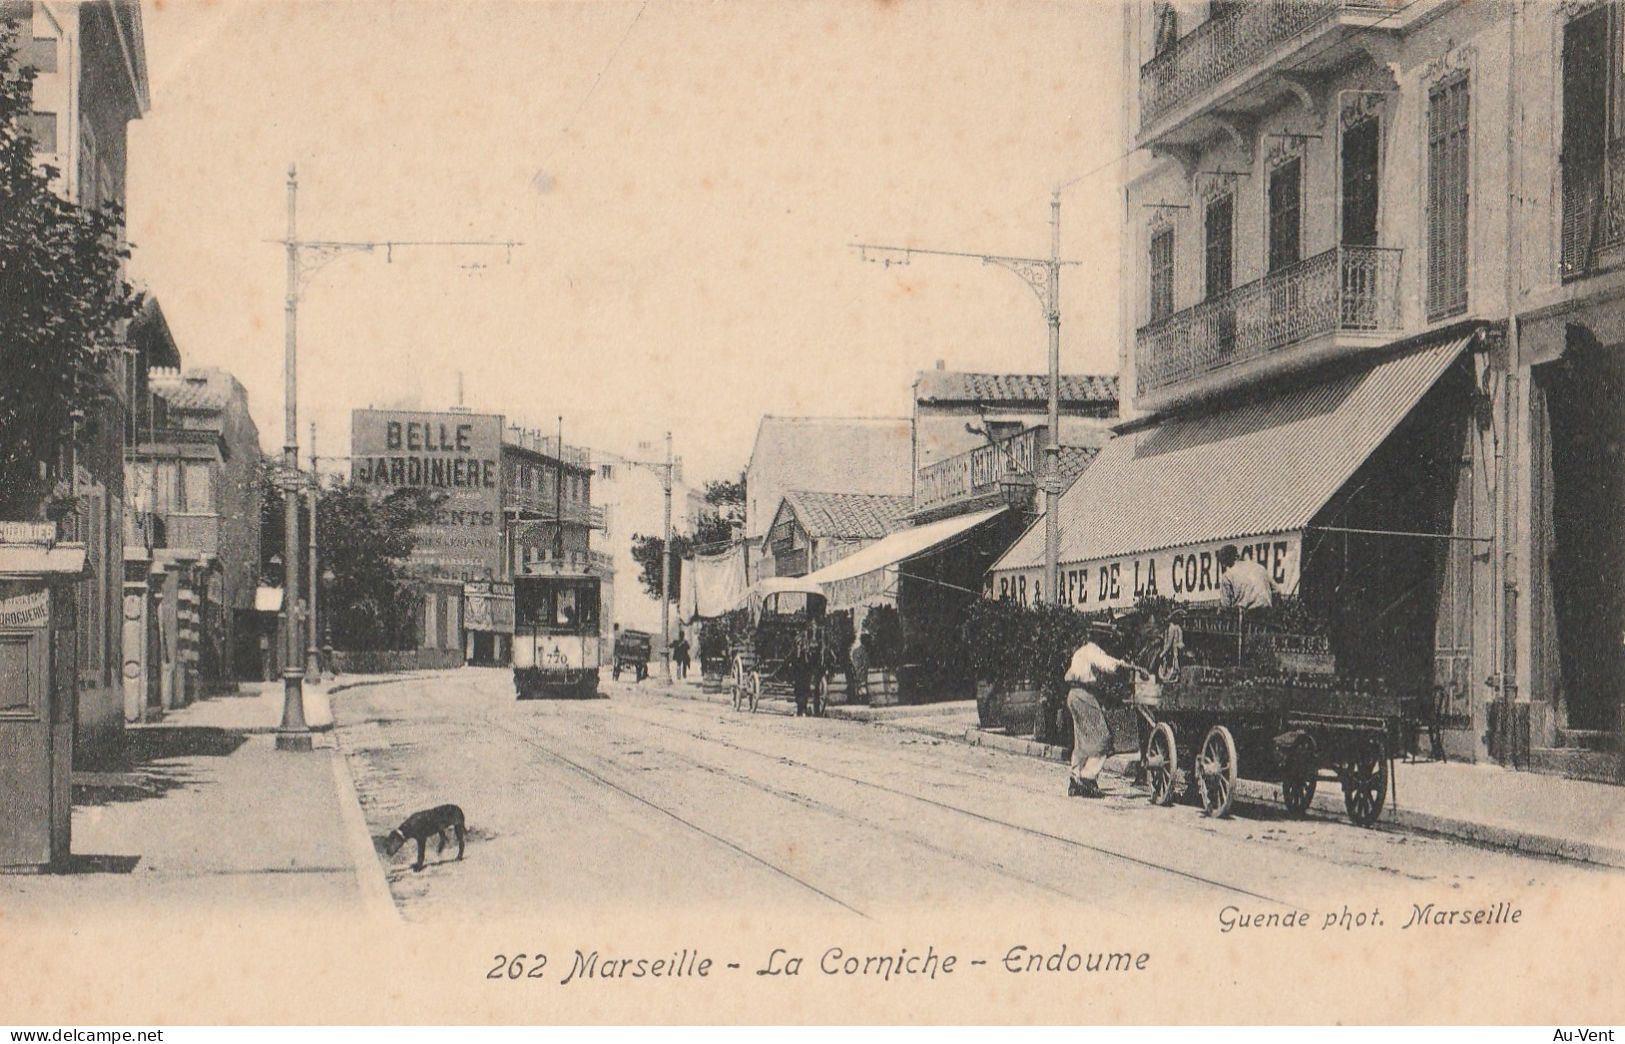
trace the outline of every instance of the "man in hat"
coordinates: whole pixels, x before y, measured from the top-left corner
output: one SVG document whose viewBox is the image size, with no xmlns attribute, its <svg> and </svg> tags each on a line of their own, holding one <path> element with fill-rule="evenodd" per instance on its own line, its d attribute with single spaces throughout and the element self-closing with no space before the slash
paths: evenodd
<svg viewBox="0 0 1625 1044">
<path fill-rule="evenodd" d="M 1098 797 L 1103 796 L 1097 780 L 1105 758 L 1111 751 L 1111 732 L 1098 696 L 1107 674 L 1130 669 L 1144 675 L 1143 669 L 1110 654 L 1105 646 L 1116 647 L 1119 639 L 1118 629 L 1108 622 L 1096 622 L 1089 627 L 1089 640 L 1075 652 L 1065 676 L 1070 689 L 1066 702 L 1074 723 L 1074 734 L 1068 796 Z"/>
</svg>

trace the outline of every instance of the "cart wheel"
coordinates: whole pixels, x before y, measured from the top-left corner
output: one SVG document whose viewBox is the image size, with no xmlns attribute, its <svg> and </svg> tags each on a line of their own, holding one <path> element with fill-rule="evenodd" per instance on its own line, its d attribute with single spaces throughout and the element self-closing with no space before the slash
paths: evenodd
<svg viewBox="0 0 1625 1044">
<path fill-rule="evenodd" d="M 1381 747 L 1374 743 L 1368 742 L 1361 745 L 1350 762 L 1341 768 L 1339 772 L 1348 816 L 1356 826 L 1369 826 L 1377 820 L 1383 808 L 1388 785 L 1388 764 Z"/>
<path fill-rule="evenodd" d="M 823 716 L 827 705 L 829 683 L 827 675 L 820 674 L 812 690 L 812 711 L 814 716 Z"/>
<path fill-rule="evenodd" d="M 753 713 L 757 711 L 761 692 L 762 683 L 759 671 L 752 671 L 747 681 L 747 691 L 749 710 Z"/>
<path fill-rule="evenodd" d="M 1286 778 L 1282 780 L 1282 794 L 1287 811 L 1294 816 L 1304 815 L 1309 808 L 1316 792 L 1317 780 L 1313 775 L 1308 777 Z"/>
<path fill-rule="evenodd" d="M 731 700 L 732 709 L 737 712 L 741 709 L 743 700 L 745 681 L 742 662 L 736 657 L 733 662 L 732 669 Z"/>
<path fill-rule="evenodd" d="M 1235 745 L 1230 731 L 1224 725 L 1215 725 L 1207 733 L 1197 758 L 1196 773 L 1199 795 L 1203 806 L 1209 816 L 1219 818 L 1227 816 L 1231 810 L 1237 773 L 1237 757 Z"/>
<path fill-rule="evenodd" d="M 1145 763 L 1146 777 L 1151 789 L 1151 799 L 1156 805 L 1169 806 L 1174 801 L 1177 770 L 1177 746 L 1172 728 L 1166 722 L 1157 724 L 1148 741 Z"/>
</svg>

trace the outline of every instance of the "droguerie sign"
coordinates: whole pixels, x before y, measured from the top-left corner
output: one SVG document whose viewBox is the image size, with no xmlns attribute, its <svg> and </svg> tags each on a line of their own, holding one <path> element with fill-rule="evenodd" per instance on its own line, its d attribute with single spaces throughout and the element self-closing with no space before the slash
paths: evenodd
<svg viewBox="0 0 1625 1044">
<path fill-rule="evenodd" d="M 1217 599 L 1222 572 L 1216 553 L 1227 544 L 1234 544 L 1241 558 L 1262 563 L 1280 595 L 1297 593 L 1302 534 L 1290 533 L 1223 541 L 1079 563 L 1063 563 L 1060 570 L 1060 604 L 1081 609 L 1127 608 L 1143 597 L 1163 597 L 1183 601 L 1208 601 Z M 990 573 L 984 593 L 996 599 L 1010 599 L 1026 604 L 1043 601 L 1042 568 Z"/>
<path fill-rule="evenodd" d="M 469 580 L 499 575 L 502 563 L 500 454 L 502 417 L 462 413 L 428 413 L 359 409 L 352 414 L 352 479 L 377 489 L 418 488 L 446 495 L 432 523 L 419 528 L 409 564 L 416 575 Z"/>
</svg>

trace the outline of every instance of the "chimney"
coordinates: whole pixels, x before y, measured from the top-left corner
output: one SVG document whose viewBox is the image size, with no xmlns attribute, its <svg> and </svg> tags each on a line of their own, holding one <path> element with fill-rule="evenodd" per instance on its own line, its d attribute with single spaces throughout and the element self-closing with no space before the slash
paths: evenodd
<svg viewBox="0 0 1625 1044">
<path fill-rule="evenodd" d="M 939 371 L 945 371 L 945 360 L 941 359 L 938 359 L 935 364 L 935 369 Z"/>
</svg>

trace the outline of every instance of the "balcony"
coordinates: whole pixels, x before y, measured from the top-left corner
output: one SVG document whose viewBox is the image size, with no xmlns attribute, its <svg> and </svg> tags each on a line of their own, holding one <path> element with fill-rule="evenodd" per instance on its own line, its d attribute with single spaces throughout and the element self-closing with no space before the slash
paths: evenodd
<svg viewBox="0 0 1625 1044">
<path fill-rule="evenodd" d="M 1156 409 L 1188 396 L 1169 393 L 1174 388 L 1192 388 L 1198 381 L 1214 390 L 1261 374 L 1275 358 L 1285 361 L 1287 349 L 1318 342 L 1331 349 L 1364 347 L 1385 342 L 1401 329 L 1400 285 L 1402 250 L 1389 248 L 1343 246 L 1325 252 L 1139 329 L 1136 338 L 1137 399 L 1141 408 Z"/>
<path fill-rule="evenodd" d="M 1564 281 L 1585 277 L 1616 266 L 1625 258 L 1625 138 L 1610 143 L 1600 165 L 1587 168 L 1565 165 L 1563 169 L 1563 194 L 1561 271 Z"/>
<path fill-rule="evenodd" d="M 552 521 L 557 510 L 562 506 L 563 521 L 567 524 L 581 525 L 591 529 L 603 530 L 605 526 L 604 509 L 600 506 L 587 505 L 566 500 L 559 506 L 553 494 L 545 491 L 520 489 L 509 489 L 504 494 L 504 509 L 509 512 L 516 512 L 536 516 L 545 521 Z"/>
<path fill-rule="evenodd" d="M 1250 85 L 1257 97 L 1237 99 L 1236 109 L 1261 110 L 1276 95 L 1303 81 L 1285 77 L 1269 83 L 1271 70 L 1292 68 L 1294 76 L 1312 76 L 1348 59 L 1349 51 L 1335 46 L 1321 46 L 1323 37 L 1339 30 L 1398 29 L 1394 15 L 1406 6 L 1401 0 L 1247 0 L 1196 27 L 1141 67 L 1139 88 L 1140 132 L 1143 145 L 1181 121 L 1173 118 L 1197 102 L 1221 100 L 1247 94 Z M 1359 40 L 1359 47 L 1373 46 L 1372 40 Z"/>
</svg>

